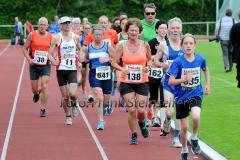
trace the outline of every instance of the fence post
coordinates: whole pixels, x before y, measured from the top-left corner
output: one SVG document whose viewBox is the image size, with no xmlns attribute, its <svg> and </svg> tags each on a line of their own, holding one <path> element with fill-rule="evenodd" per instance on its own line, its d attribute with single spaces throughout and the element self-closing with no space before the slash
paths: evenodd
<svg viewBox="0 0 240 160">
<path fill-rule="evenodd" d="M 207 22 L 206 25 L 206 34 L 208 38 L 209 36 L 209 22 Z"/>
</svg>

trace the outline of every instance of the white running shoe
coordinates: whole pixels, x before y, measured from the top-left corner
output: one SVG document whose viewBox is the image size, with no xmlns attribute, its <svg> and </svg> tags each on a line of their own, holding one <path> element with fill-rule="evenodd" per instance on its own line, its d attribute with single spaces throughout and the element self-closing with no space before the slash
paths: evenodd
<svg viewBox="0 0 240 160">
<path fill-rule="evenodd" d="M 72 117 L 66 117 L 66 125 L 72 125 Z"/>
<path fill-rule="evenodd" d="M 78 102 L 74 103 L 76 104 L 72 103 L 72 113 L 73 117 L 74 117 L 78 116 L 79 112 L 78 106 L 79 106 Z"/>
<path fill-rule="evenodd" d="M 179 137 L 174 137 L 172 142 L 173 146 L 173 147 L 177 148 L 181 148 L 182 146 L 182 144 L 180 142 Z"/>
</svg>

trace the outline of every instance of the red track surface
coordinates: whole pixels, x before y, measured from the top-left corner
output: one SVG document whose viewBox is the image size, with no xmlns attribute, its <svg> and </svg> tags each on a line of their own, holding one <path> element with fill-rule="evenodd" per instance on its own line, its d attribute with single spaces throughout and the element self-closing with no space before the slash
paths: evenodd
<svg viewBox="0 0 240 160">
<path fill-rule="evenodd" d="M 30 87 L 28 68 L 28 64 L 26 62 L 20 89 L 19 95 L 16 102 L 16 110 L 9 140 L 6 152 L 6 160 L 63 160 L 67 159 L 72 160 L 96 160 L 103 159 L 98 147 L 89 131 L 81 115 L 73 119 L 73 126 L 65 126 L 65 117 L 62 108 L 59 107 L 60 101 L 60 92 L 57 84 L 54 67 L 52 69 L 52 74 L 49 86 L 49 103 L 47 111 L 47 118 L 39 118 L 39 104 L 32 103 L 32 95 Z M 90 106 L 83 108 L 83 111 L 103 149 L 103 152 L 109 160 L 120 160 L 125 159 L 138 160 L 142 159 L 161 160 L 176 160 L 180 159 L 180 153 L 181 149 L 176 149 L 171 146 L 171 135 L 164 137 L 159 137 L 159 128 L 150 128 L 151 132 L 151 136 L 146 139 L 142 138 L 139 131 L 139 145 L 133 146 L 129 145 L 130 133 L 127 123 L 127 114 L 120 108 L 115 108 L 113 115 L 105 117 L 106 127 L 105 131 L 97 131 L 96 128 L 97 123 L 96 110 Z M 0 137 L 0 146 L 4 145 L 7 130 L 12 109 L 23 62 L 24 59 L 20 48 L 9 48 L 5 53 L 0 56 L 0 69 L 1 73 L 0 80 Z M 200 160 L 204 158 L 200 157 L 195 157 L 191 154 L 190 158 Z M 0 53 L 4 47 L 0 45 Z M 5 150 L 1 147 L 1 153 Z M 81 94 L 79 90 L 79 98 Z"/>
</svg>

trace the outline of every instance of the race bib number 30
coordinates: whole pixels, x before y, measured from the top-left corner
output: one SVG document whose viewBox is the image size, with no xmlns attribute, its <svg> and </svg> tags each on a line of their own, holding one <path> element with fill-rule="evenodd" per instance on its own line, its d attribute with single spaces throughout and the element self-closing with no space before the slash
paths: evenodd
<svg viewBox="0 0 240 160">
<path fill-rule="evenodd" d="M 47 61 L 48 57 L 47 59 L 48 52 L 47 51 L 43 51 L 35 50 L 34 57 L 35 64 L 36 63 L 40 65 L 46 65 L 47 63 Z"/>
<path fill-rule="evenodd" d="M 182 74 L 181 74 L 182 76 L 186 74 L 187 73 L 189 73 L 192 77 L 192 79 L 190 81 L 182 83 L 181 84 L 182 87 L 191 88 L 193 88 L 199 85 L 200 85 L 200 67 L 195 67 L 197 68 L 182 68 Z"/>
<path fill-rule="evenodd" d="M 148 73 L 149 77 L 156 78 L 154 79 L 159 79 L 163 77 L 163 69 L 161 68 L 153 67 L 149 67 L 149 69 Z"/>
<path fill-rule="evenodd" d="M 100 66 L 102 67 L 97 67 L 96 70 L 96 79 L 101 80 L 106 80 L 111 79 L 111 71 L 110 66 Z"/>
<path fill-rule="evenodd" d="M 142 66 L 140 65 L 126 65 L 126 69 L 130 70 L 129 71 L 129 72 L 126 76 L 127 81 L 134 82 L 141 82 L 142 80 Z"/>
</svg>

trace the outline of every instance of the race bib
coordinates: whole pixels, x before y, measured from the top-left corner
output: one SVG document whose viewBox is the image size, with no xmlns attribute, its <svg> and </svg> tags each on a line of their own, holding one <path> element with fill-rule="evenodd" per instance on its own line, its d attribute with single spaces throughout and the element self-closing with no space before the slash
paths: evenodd
<svg viewBox="0 0 240 160">
<path fill-rule="evenodd" d="M 159 79 L 163 77 L 163 69 L 161 68 L 154 67 L 150 66 L 149 69 L 148 73 L 149 77 L 156 78 L 154 79 Z"/>
<path fill-rule="evenodd" d="M 181 74 L 182 76 L 187 73 L 190 73 L 192 75 L 192 79 L 190 81 L 182 83 L 181 84 L 182 87 L 191 88 L 193 88 L 199 85 L 200 85 L 201 80 L 200 79 L 200 67 L 195 67 L 197 68 L 182 68 L 182 72 Z"/>
<path fill-rule="evenodd" d="M 144 68 L 140 65 L 126 65 L 126 69 L 130 70 L 129 71 L 129 72 L 126 76 L 127 81 L 134 82 L 141 82 L 142 80 L 142 68 Z"/>
<path fill-rule="evenodd" d="M 47 63 L 48 57 L 47 59 L 48 52 L 47 51 L 43 51 L 35 50 L 34 57 L 35 64 L 36 63 L 40 65 L 46 65 Z"/>
<path fill-rule="evenodd" d="M 111 79 L 111 70 L 110 66 L 100 66 L 102 67 L 97 67 L 96 70 L 96 77 L 95 75 L 96 79 L 101 80 L 106 80 Z"/>
<path fill-rule="evenodd" d="M 76 55 L 74 54 L 64 54 L 61 62 L 62 64 L 63 65 L 68 68 L 75 68 L 76 66 Z"/>
</svg>

